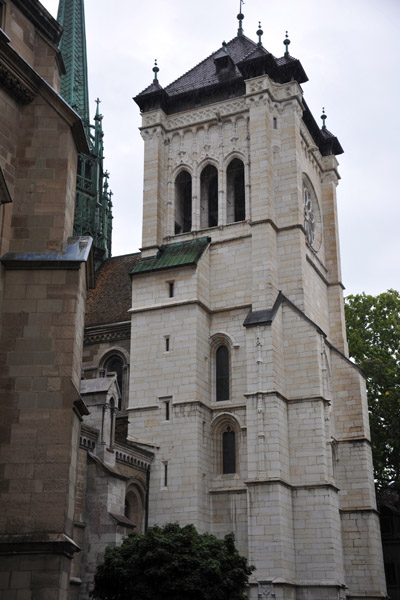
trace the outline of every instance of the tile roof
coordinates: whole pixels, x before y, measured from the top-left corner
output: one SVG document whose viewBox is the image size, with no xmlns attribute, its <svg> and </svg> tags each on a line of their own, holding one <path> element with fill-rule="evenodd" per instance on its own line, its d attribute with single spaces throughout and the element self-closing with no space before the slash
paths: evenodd
<svg viewBox="0 0 400 600">
<path fill-rule="evenodd" d="M 214 60 L 220 52 L 220 47 L 219 49 L 166 87 L 165 90 L 169 96 L 172 96 L 196 89 L 221 83 L 220 78 L 215 65 Z M 241 74 L 236 65 L 241 60 L 257 47 L 255 43 L 245 36 L 238 36 L 229 41 L 226 46 L 227 52 L 235 64 L 234 73 L 232 73 L 232 78 L 236 77 L 241 79 Z"/>
<path fill-rule="evenodd" d="M 184 266 L 196 265 L 210 242 L 210 238 L 206 237 L 198 238 L 198 239 L 161 246 L 156 256 L 141 259 L 134 267 L 131 273 L 133 276 L 138 274 L 155 271 L 174 268 Z"/>
<path fill-rule="evenodd" d="M 131 308 L 131 280 L 129 275 L 133 268 L 140 259 L 140 253 L 136 253 L 122 256 L 113 257 L 105 261 L 98 270 L 96 274 L 96 283 L 95 288 L 89 291 L 87 297 L 86 308 L 85 325 L 90 326 L 121 322 L 130 320 L 128 313 L 129 308 Z"/>
</svg>

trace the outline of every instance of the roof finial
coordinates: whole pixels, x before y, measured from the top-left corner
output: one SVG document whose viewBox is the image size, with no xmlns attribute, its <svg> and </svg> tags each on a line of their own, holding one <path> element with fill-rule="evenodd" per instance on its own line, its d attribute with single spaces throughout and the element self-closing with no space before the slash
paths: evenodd
<svg viewBox="0 0 400 600">
<path fill-rule="evenodd" d="M 157 79 L 157 74 L 159 71 L 159 67 L 157 65 L 157 59 L 155 59 L 155 63 L 153 69 L 152 69 L 154 73 L 154 82 L 157 81 L 158 77 Z"/>
<path fill-rule="evenodd" d="M 96 110 L 95 121 L 101 121 L 103 118 L 99 111 L 99 105 L 101 102 L 101 101 L 98 97 L 95 102 L 96 102 L 97 106 Z"/>
<path fill-rule="evenodd" d="M 223 41 L 222 44 L 222 50 L 225 52 L 227 52 L 227 45 L 226 41 Z"/>
<path fill-rule="evenodd" d="M 239 26 L 237 34 L 238 36 L 242 36 L 243 34 L 243 22 L 244 16 L 242 12 L 242 5 L 245 4 L 244 0 L 240 0 L 240 8 L 238 16 L 237 14 L 237 18 L 239 21 Z"/>
<path fill-rule="evenodd" d="M 287 57 L 289 56 L 289 52 L 288 48 L 290 43 L 291 43 L 288 37 L 288 31 L 286 31 L 286 33 L 285 38 L 283 42 L 285 46 L 285 51 L 284 56 Z"/>
<path fill-rule="evenodd" d="M 261 39 L 263 34 L 263 30 L 261 28 L 261 22 L 259 22 L 259 28 L 256 33 L 257 34 L 259 38 L 258 45 L 261 46 L 262 44 L 262 39 Z"/>
<path fill-rule="evenodd" d="M 324 130 L 326 129 L 326 125 L 325 122 L 327 118 L 327 115 L 325 113 L 325 109 L 323 106 L 322 111 L 322 113 L 321 118 L 323 122 L 322 130 L 323 129 Z"/>
</svg>

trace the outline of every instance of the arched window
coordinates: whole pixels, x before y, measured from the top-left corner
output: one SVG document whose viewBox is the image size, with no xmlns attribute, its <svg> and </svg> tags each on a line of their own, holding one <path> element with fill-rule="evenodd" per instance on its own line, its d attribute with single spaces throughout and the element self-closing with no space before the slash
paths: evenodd
<svg viewBox="0 0 400 600">
<path fill-rule="evenodd" d="M 229 425 L 222 435 L 222 473 L 225 474 L 236 473 L 236 446 L 235 433 Z"/>
<path fill-rule="evenodd" d="M 203 170 L 201 174 L 200 181 L 201 213 L 200 217 L 201 227 L 204 228 L 213 227 L 218 225 L 218 172 L 215 166 L 211 165 L 207 165 Z"/>
<path fill-rule="evenodd" d="M 244 171 L 244 167 L 243 163 L 240 159 L 236 158 L 229 163 L 227 170 L 227 223 L 231 223 L 244 220 L 245 218 L 245 194 Z"/>
<path fill-rule="evenodd" d="M 118 386 L 120 391 L 121 397 L 118 403 L 118 409 L 124 408 L 127 406 L 128 398 L 128 380 L 127 361 L 122 352 L 116 350 L 108 353 L 102 360 L 99 366 L 99 376 L 106 376 L 107 374 L 116 373 Z"/>
<path fill-rule="evenodd" d="M 175 234 L 190 232 L 192 227 L 192 176 L 186 171 L 181 171 L 175 179 Z"/>
<path fill-rule="evenodd" d="M 216 476 L 229 475 L 239 475 L 240 471 L 241 455 L 240 449 L 243 441 L 240 431 L 241 427 L 237 417 L 230 413 L 224 412 L 217 415 L 210 424 L 211 434 L 213 445 L 214 472 Z"/>
<path fill-rule="evenodd" d="M 224 345 L 220 345 L 216 352 L 216 400 L 218 401 L 229 400 L 229 392 L 230 394 L 229 385 L 229 353 L 228 348 Z"/>
<path fill-rule="evenodd" d="M 125 509 L 124 513 L 127 518 L 135 524 L 135 532 L 142 533 L 143 529 L 144 519 L 144 499 L 143 494 L 136 485 L 130 485 L 127 491 L 125 499 Z"/>
</svg>

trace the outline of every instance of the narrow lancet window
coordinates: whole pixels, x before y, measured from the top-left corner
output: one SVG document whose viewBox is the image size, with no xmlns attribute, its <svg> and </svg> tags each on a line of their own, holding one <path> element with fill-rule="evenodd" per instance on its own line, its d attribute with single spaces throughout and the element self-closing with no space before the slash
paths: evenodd
<svg viewBox="0 0 400 600">
<path fill-rule="evenodd" d="M 192 227 L 192 176 L 186 171 L 181 171 L 175 179 L 175 234 L 190 232 Z"/>
<path fill-rule="evenodd" d="M 218 401 L 229 400 L 229 352 L 226 346 L 222 345 L 217 349 L 216 356 L 216 400 Z"/>
<path fill-rule="evenodd" d="M 244 170 L 244 164 L 240 159 L 234 158 L 229 164 L 227 170 L 227 223 L 231 223 L 244 220 L 245 218 L 245 193 Z"/>
<path fill-rule="evenodd" d="M 207 165 L 203 170 L 201 174 L 200 183 L 201 207 L 201 215 L 200 219 L 201 223 L 201 228 L 213 227 L 218 225 L 218 170 L 212 165 Z"/>
<path fill-rule="evenodd" d="M 236 453 L 235 432 L 228 426 L 226 430 L 222 436 L 222 444 L 223 466 L 222 472 L 225 474 L 236 473 Z"/>
</svg>

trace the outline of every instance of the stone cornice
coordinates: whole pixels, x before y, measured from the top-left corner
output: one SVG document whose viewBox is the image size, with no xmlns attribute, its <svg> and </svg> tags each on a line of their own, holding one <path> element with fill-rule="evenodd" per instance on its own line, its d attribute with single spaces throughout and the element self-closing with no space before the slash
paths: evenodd
<svg viewBox="0 0 400 600">
<path fill-rule="evenodd" d="M 84 344 L 87 345 L 105 342 L 112 342 L 130 338 L 131 332 L 131 322 L 129 321 L 114 324 L 112 323 L 103 325 L 86 327 L 84 334 Z"/>
</svg>

